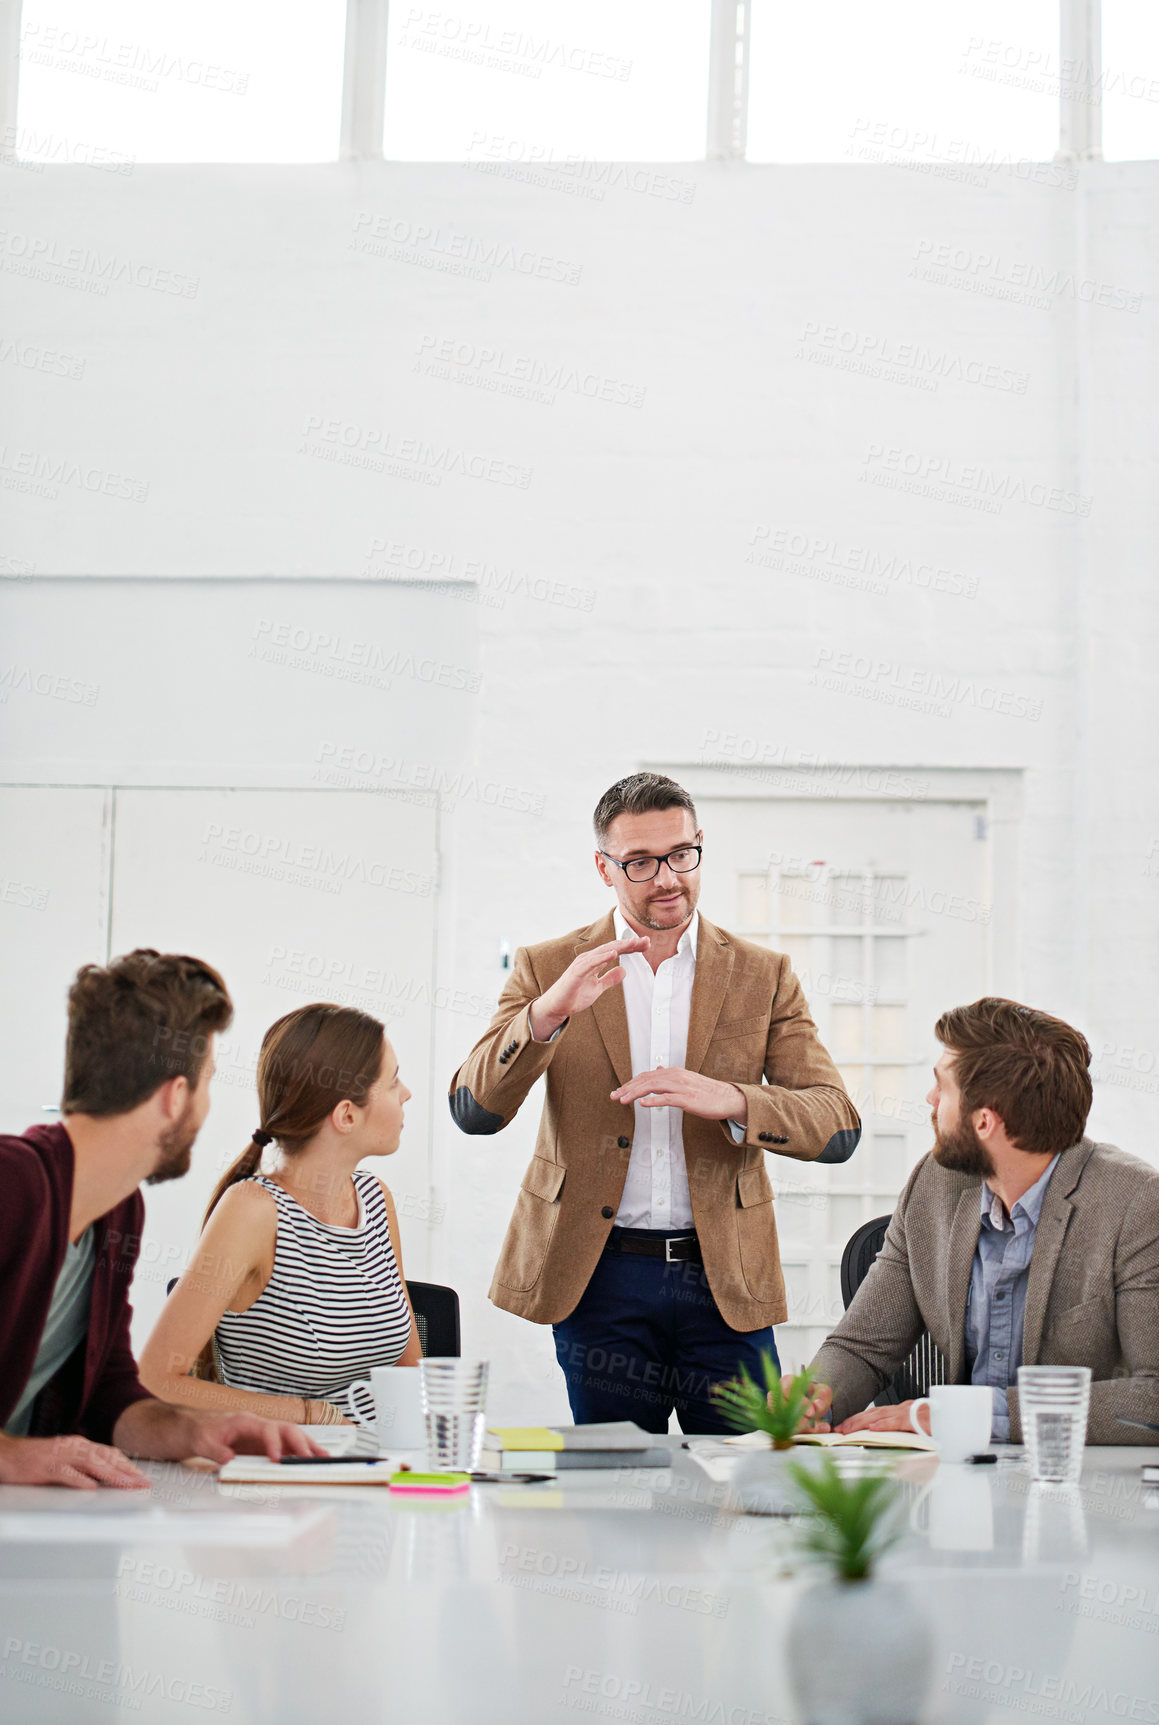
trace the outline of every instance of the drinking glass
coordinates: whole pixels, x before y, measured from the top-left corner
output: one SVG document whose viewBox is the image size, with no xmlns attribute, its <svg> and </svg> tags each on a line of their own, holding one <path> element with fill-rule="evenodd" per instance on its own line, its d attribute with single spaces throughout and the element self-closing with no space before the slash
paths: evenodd
<svg viewBox="0 0 1159 1725">
<path fill-rule="evenodd" d="M 1077 1483 L 1081 1473 L 1089 1407 L 1091 1374 L 1089 1367 L 1044 1366 L 1018 1368 L 1019 1411 L 1032 1481 Z"/>
<path fill-rule="evenodd" d="M 440 1357 L 421 1360 L 419 1369 L 427 1437 L 428 1465 L 437 1472 L 469 1472 L 477 1467 L 485 1430 L 485 1408 L 489 1362 Z"/>
</svg>

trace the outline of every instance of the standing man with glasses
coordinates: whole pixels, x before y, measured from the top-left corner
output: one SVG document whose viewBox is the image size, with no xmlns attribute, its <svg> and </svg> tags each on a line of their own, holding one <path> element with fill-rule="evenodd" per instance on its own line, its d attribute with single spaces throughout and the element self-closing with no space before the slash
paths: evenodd
<svg viewBox="0 0 1159 1725">
<path fill-rule="evenodd" d="M 576 1424 L 631 1418 L 651 1432 L 665 1432 L 674 1408 L 684 1432 L 728 1431 L 712 1400 L 711 1388 L 745 1366 L 759 1377 L 761 1349 L 777 1357 L 772 1326 L 788 1317 L 766 1153 L 801 1161 L 844 1162 L 859 1142 L 860 1120 L 818 1035 L 787 957 L 725 933 L 697 912 L 703 839 L 689 793 L 662 774 L 637 773 L 610 787 L 595 809 L 596 870 L 618 899 L 614 912 L 568 935 L 518 951 L 491 1025 L 452 1080 L 449 1106 L 463 1132 L 491 1135 L 509 1124 L 535 1081 L 546 1073 L 546 1092 L 535 1153 L 524 1177 L 489 1295 L 496 1305 L 536 1322 L 551 1324 Z"/>
</svg>

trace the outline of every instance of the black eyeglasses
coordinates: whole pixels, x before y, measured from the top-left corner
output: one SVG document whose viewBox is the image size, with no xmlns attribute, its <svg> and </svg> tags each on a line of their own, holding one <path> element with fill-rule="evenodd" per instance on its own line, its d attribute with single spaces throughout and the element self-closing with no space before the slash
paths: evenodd
<svg viewBox="0 0 1159 1725">
<path fill-rule="evenodd" d="M 623 871 L 630 882 L 641 883 L 653 879 L 658 874 L 661 864 L 666 863 L 672 872 L 680 874 L 694 871 L 699 867 L 703 848 L 701 843 L 684 846 L 663 856 L 639 856 L 622 861 L 601 850 L 599 854 L 615 866 Z M 701 839 L 701 834 L 697 833 L 697 839 Z"/>
</svg>

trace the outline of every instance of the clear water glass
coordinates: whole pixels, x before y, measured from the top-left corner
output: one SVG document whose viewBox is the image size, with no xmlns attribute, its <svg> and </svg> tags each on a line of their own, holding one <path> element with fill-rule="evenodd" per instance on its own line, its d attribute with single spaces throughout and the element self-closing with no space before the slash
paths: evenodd
<svg viewBox="0 0 1159 1725">
<path fill-rule="evenodd" d="M 428 1466 L 436 1472 L 468 1472 L 477 1468 L 483 1443 L 486 1419 L 485 1410 L 489 1362 L 440 1357 L 421 1360 L 419 1370 L 427 1438 Z"/>
<path fill-rule="evenodd" d="M 1089 1367 L 1033 1366 L 1018 1368 L 1019 1409 L 1031 1480 L 1076 1483 L 1081 1473 L 1089 1410 L 1091 1374 Z"/>
</svg>

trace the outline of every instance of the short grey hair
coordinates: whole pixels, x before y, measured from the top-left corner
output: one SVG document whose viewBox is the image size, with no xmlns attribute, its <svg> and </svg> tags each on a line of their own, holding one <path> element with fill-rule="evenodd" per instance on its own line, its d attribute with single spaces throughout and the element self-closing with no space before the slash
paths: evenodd
<svg viewBox="0 0 1159 1725">
<path fill-rule="evenodd" d="M 695 807 L 690 794 L 675 781 L 661 774 L 650 772 L 638 772 L 616 782 L 601 797 L 594 810 L 593 823 L 597 843 L 602 847 L 607 841 L 609 825 L 621 814 L 639 814 L 682 807 L 691 815 L 694 827 L 698 824 Z"/>
</svg>

